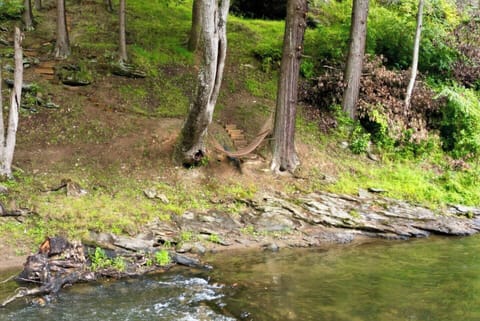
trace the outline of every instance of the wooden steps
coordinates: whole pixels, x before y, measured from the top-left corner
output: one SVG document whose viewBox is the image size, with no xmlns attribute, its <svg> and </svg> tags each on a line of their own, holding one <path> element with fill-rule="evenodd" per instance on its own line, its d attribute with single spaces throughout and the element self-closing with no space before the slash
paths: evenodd
<svg viewBox="0 0 480 321">
<path fill-rule="evenodd" d="M 49 80 L 53 80 L 55 77 L 55 71 L 54 69 L 56 61 L 44 61 L 46 62 L 41 62 L 34 70 L 35 73 L 41 75 L 43 79 Z"/>
<path fill-rule="evenodd" d="M 233 142 L 234 146 L 237 148 L 242 148 L 246 146 L 247 145 L 247 141 L 245 137 L 244 132 L 243 130 L 238 128 L 235 124 L 226 124 L 224 127 Z"/>
</svg>

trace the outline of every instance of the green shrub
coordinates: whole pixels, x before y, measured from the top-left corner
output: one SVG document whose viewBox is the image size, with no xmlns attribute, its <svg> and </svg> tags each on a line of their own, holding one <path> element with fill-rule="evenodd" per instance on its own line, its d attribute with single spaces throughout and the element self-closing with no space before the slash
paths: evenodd
<svg viewBox="0 0 480 321">
<path fill-rule="evenodd" d="M 410 65 L 413 45 L 413 37 L 415 30 L 414 21 L 411 16 L 407 17 L 403 15 L 399 15 L 397 11 L 384 7 L 373 5 L 370 10 L 368 22 L 367 43 L 366 51 L 371 54 L 382 55 L 390 66 L 398 68 L 406 68 Z"/>
<path fill-rule="evenodd" d="M 372 142 L 381 147 L 385 149 L 389 149 L 394 144 L 394 139 L 390 137 L 389 132 L 389 128 L 387 115 L 382 113 L 383 107 L 379 105 L 379 109 L 374 107 L 367 112 L 367 117 L 361 118 L 361 124 L 371 135 Z"/>
<path fill-rule="evenodd" d="M 0 20 L 11 19 L 17 19 L 21 17 L 23 9 L 23 5 L 21 1 L 15 0 L 0 0 Z"/>
<path fill-rule="evenodd" d="M 382 55 L 390 68 L 408 69 L 411 64 L 417 12 L 417 0 L 407 0 L 387 5 L 383 5 L 374 1 L 370 2 L 367 37 L 366 52 L 371 54 Z M 433 3 L 427 2 L 424 12 L 424 20 L 420 48 L 419 69 L 448 76 L 453 64 L 458 56 L 457 50 L 452 46 L 452 30 L 461 22 L 452 0 L 438 0 Z M 318 27 L 312 31 L 307 31 L 305 39 L 305 50 L 308 55 L 332 62 L 343 62 L 348 48 L 351 14 L 351 1 L 333 2 L 322 3 L 317 17 L 319 21 Z"/>
<path fill-rule="evenodd" d="M 314 63 L 310 60 L 302 60 L 300 67 L 300 73 L 304 78 L 309 79 L 313 78 L 314 74 Z"/>
<path fill-rule="evenodd" d="M 367 152 L 370 142 L 371 135 L 364 130 L 360 125 L 358 125 L 354 127 L 354 128 L 351 135 L 349 149 L 355 154 L 361 154 Z"/>
<path fill-rule="evenodd" d="M 155 263 L 158 265 L 163 266 L 167 265 L 171 263 L 171 260 L 170 255 L 168 251 L 164 249 L 160 250 L 155 253 Z"/>
<path fill-rule="evenodd" d="M 112 259 L 108 257 L 103 249 L 96 247 L 94 252 L 89 254 L 91 262 L 91 270 L 96 271 L 102 269 L 107 269 L 111 268 L 120 271 L 124 271 L 126 268 L 126 264 L 122 257 L 116 257 Z"/>
<path fill-rule="evenodd" d="M 465 158 L 469 159 L 477 157 L 480 151 L 480 104 L 478 94 L 473 90 L 457 86 L 446 87 L 440 92 L 439 97 L 446 97 L 447 101 L 446 105 L 442 110 L 442 118 L 440 131 L 442 142 L 442 146 L 444 150 L 450 152 L 454 158 Z"/>
</svg>

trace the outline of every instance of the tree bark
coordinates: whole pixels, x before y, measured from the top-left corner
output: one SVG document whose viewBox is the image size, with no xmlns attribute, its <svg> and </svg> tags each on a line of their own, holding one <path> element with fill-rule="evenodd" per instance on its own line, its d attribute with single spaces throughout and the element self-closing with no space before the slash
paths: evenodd
<svg viewBox="0 0 480 321">
<path fill-rule="evenodd" d="M 201 31 L 202 22 L 201 21 L 201 5 L 202 0 L 195 0 L 193 1 L 192 10 L 192 23 L 189 40 L 188 45 L 188 49 L 193 52 L 197 50 L 200 41 Z"/>
<path fill-rule="evenodd" d="M 347 113 L 351 119 L 355 119 L 356 117 L 358 97 L 359 96 L 360 82 L 362 70 L 366 39 L 368 13 L 369 7 L 369 0 L 354 0 L 353 2 L 351 23 L 349 51 L 344 76 L 345 89 L 343 97 L 343 111 Z"/>
<path fill-rule="evenodd" d="M 12 177 L 12 164 L 16 141 L 16 135 L 18 124 L 19 115 L 18 114 L 19 108 L 21 104 L 21 96 L 23 80 L 23 53 L 21 45 L 22 37 L 21 33 L 18 27 L 15 28 L 14 43 L 14 58 L 15 62 L 14 81 L 14 86 L 12 90 L 11 95 L 9 115 L 7 136 L 4 142 L 4 135 L 0 140 L 2 144 L 0 147 L 1 151 L 0 153 L 1 159 L 0 175 L 10 178 Z M 3 118 L 1 118 L 1 124 L 0 133 L 4 131 Z"/>
<path fill-rule="evenodd" d="M 42 0 L 35 0 L 34 5 L 35 9 L 38 11 L 42 9 Z"/>
<path fill-rule="evenodd" d="M 195 96 L 184 124 L 182 128 L 175 154 L 176 159 L 186 165 L 197 165 L 206 154 L 205 143 L 208 127 L 212 120 L 214 108 L 219 94 L 222 79 L 227 47 L 226 26 L 230 0 L 203 0 L 201 8 L 202 23 L 201 40 L 201 51 L 202 65 L 199 72 Z"/>
<path fill-rule="evenodd" d="M 126 0 L 120 0 L 119 5 L 119 58 L 120 62 L 127 62 L 128 60 L 126 44 L 126 13 L 125 15 L 126 7 Z"/>
<path fill-rule="evenodd" d="M 2 86 L 3 80 L 3 73 L 2 75 L 3 67 L 3 62 L 0 56 L 0 161 L 3 161 L 4 157 L 5 136 L 5 131 L 3 113 L 3 96 L 2 92 L 3 90 Z"/>
<path fill-rule="evenodd" d="M 24 3 L 23 20 L 25 30 L 30 31 L 34 30 L 34 22 L 32 10 L 31 0 L 24 0 Z"/>
<path fill-rule="evenodd" d="M 424 0 L 419 0 L 417 16 L 417 22 L 413 54 L 411 71 L 411 75 L 406 94 L 405 99 L 405 115 L 410 105 L 416 78 L 417 74 L 420 43 L 422 27 L 423 14 Z"/>
<path fill-rule="evenodd" d="M 105 5 L 108 12 L 113 12 L 113 10 L 112 1 L 110 0 L 105 0 Z"/>
<path fill-rule="evenodd" d="M 298 80 L 300 64 L 300 60 L 303 48 L 303 42 L 306 25 L 306 20 L 308 8 L 307 0 L 289 0 L 287 4 L 287 12 L 280 75 L 277 92 L 277 98 L 274 131 L 273 156 L 272 158 L 271 169 L 276 172 L 281 171 L 288 171 L 293 172 L 299 164 L 299 160 L 294 145 L 295 133 L 296 106 L 298 95 Z"/>
<path fill-rule="evenodd" d="M 63 59 L 67 58 L 70 54 L 70 46 L 67 25 L 66 21 L 66 17 L 65 0 L 57 0 L 57 31 L 56 46 L 54 52 L 55 58 L 59 59 Z"/>
</svg>

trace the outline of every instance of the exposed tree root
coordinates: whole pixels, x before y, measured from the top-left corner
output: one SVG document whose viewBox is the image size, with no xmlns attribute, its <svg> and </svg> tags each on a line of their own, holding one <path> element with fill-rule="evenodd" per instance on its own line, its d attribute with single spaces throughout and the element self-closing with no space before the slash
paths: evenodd
<svg viewBox="0 0 480 321">
<path fill-rule="evenodd" d="M 0 303 L 0 309 L 20 298 L 56 295 L 64 286 L 71 285 L 76 283 L 93 281 L 99 278 L 119 278 L 139 275 L 156 271 L 163 271 L 174 264 L 186 265 L 190 267 L 205 268 L 198 260 L 176 253 L 170 253 L 171 263 L 165 266 L 159 266 L 149 262 L 149 256 L 143 252 L 125 252 L 119 253 L 112 251 L 108 253 L 112 258 L 106 256 L 98 259 L 111 262 L 99 267 L 99 261 L 96 268 L 88 254 L 88 248 L 80 243 L 70 242 L 60 237 L 49 238 L 41 244 L 37 253 L 28 257 L 23 270 L 16 278 L 17 282 L 31 283 L 39 286 L 33 288 L 21 287 L 16 290 L 15 294 Z M 113 267 L 114 257 L 123 263 L 122 269 Z M 103 249 L 101 253 L 106 253 Z"/>
</svg>

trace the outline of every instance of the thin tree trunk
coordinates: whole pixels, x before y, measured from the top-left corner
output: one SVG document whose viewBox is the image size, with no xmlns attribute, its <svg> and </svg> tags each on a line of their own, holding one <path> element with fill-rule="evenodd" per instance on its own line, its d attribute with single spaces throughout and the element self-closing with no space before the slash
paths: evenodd
<svg viewBox="0 0 480 321">
<path fill-rule="evenodd" d="M 201 9 L 202 21 L 201 44 L 202 66 L 199 73 L 195 97 L 183 126 L 175 153 L 175 158 L 185 164 L 196 164 L 206 155 L 205 146 L 205 140 L 209 124 L 211 123 L 215 106 L 219 93 L 222 79 L 227 47 L 226 26 L 230 0 L 203 0 Z"/>
<path fill-rule="evenodd" d="M 126 9 L 126 0 L 120 0 L 119 7 L 119 58 L 121 62 L 127 62 L 128 60 L 126 44 L 126 17 L 125 13 Z"/>
<path fill-rule="evenodd" d="M 108 12 L 113 12 L 113 10 L 112 1 L 110 0 L 105 0 L 105 5 Z"/>
<path fill-rule="evenodd" d="M 201 5 L 202 0 L 195 0 L 193 1 L 192 12 L 192 23 L 189 40 L 188 45 L 188 49 L 193 52 L 197 50 L 200 41 L 201 31 L 202 22 L 201 21 Z"/>
<path fill-rule="evenodd" d="M 283 171 L 288 171 L 293 172 L 299 164 L 299 160 L 295 148 L 295 132 L 296 106 L 298 95 L 298 80 L 300 64 L 300 60 L 303 49 L 303 42 L 306 25 L 306 20 L 308 9 L 307 0 L 289 0 L 287 3 L 287 12 L 280 74 L 277 92 L 277 100 L 275 118 L 274 134 L 273 153 L 271 168 L 274 172 Z"/>
<path fill-rule="evenodd" d="M 413 55 L 410 80 L 408 85 L 406 94 L 405 99 L 405 115 L 410 105 L 418 69 L 418 62 L 419 54 L 420 42 L 422 27 L 423 14 L 424 0 L 419 0 L 417 16 L 417 22 L 415 38 L 414 45 Z"/>
<path fill-rule="evenodd" d="M 360 81 L 362 70 L 366 39 L 368 13 L 369 5 L 369 0 L 354 0 L 353 2 L 351 23 L 349 51 L 344 76 L 345 89 L 343 97 L 343 111 L 348 114 L 351 119 L 356 119 L 357 105 L 360 87 Z"/>
<path fill-rule="evenodd" d="M 15 62 L 14 81 L 14 86 L 12 90 L 9 114 L 8 129 L 5 143 L 1 147 L 3 150 L 3 156 L 0 171 L 0 175 L 6 176 L 11 179 L 12 175 L 12 164 L 16 141 L 16 135 L 18 124 L 18 113 L 21 102 L 21 95 L 23 80 L 23 54 L 21 45 L 22 37 L 19 28 L 15 28 L 14 45 L 14 58 Z"/>
<path fill-rule="evenodd" d="M 55 58 L 59 59 L 63 59 L 67 58 L 70 54 L 70 46 L 67 25 L 66 21 L 66 17 L 65 0 L 57 0 L 57 31 L 56 46 L 54 52 Z"/>
<path fill-rule="evenodd" d="M 42 0 L 35 0 L 34 5 L 35 9 L 38 11 L 42 9 Z"/>
<path fill-rule="evenodd" d="M 24 24 L 25 30 L 29 31 L 34 30 L 34 22 L 32 10 L 31 0 L 24 0 L 23 22 Z"/>
<path fill-rule="evenodd" d="M 3 115 L 3 97 L 2 93 L 3 89 L 2 86 L 3 80 L 3 76 L 2 72 L 3 68 L 3 62 L 0 56 L 0 159 L 3 163 L 4 157 L 5 136 L 4 120 Z M 4 166 L 0 164 L 0 166 L 2 166 L 3 167 Z"/>
</svg>

